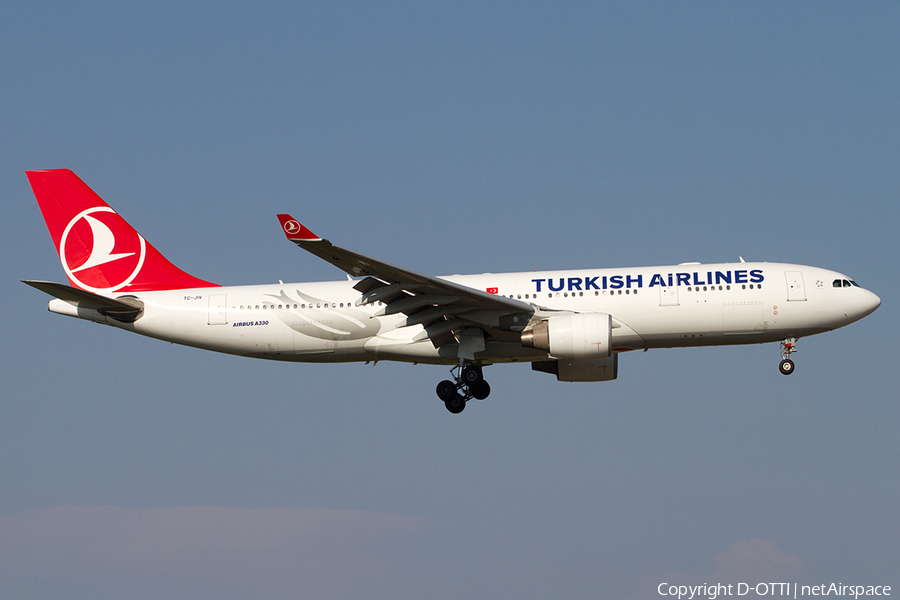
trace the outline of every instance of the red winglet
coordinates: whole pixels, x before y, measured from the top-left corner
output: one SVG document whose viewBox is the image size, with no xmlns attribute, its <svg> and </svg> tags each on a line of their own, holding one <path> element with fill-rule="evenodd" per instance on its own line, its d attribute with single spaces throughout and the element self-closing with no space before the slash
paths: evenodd
<svg viewBox="0 0 900 600">
<path fill-rule="evenodd" d="M 321 241 L 322 238 L 317 236 L 289 214 L 278 214 L 277 216 L 285 233 L 289 241 Z"/>
</svg>

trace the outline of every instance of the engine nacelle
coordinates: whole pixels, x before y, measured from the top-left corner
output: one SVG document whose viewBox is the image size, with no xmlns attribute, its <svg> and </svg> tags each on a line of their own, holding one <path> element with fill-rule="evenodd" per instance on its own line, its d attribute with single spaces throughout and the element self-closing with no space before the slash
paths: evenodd
<svg viewBox="0 0 900 600">
<path fill-rule="evenodd" d="M 544 318 L 524 331 L 521 336 L 521 342 L 523 346 L 547 352 L 553 357 L 559 359 L 596 359 L 609 357 L 611 353 L 611 314 L 590 312 L 588 313 L 571 313 Z"/>
<path fill-rule="evenodd" d="M 563 360 L 536 362 L 532 363 L 532 370 L 550 373 L 556 375 L 558 381 L 571 382 L 586 382 L 609 381 L 617 378 L 618 354 L 614 354 L 608 358 L 577 360 Z"/>
</svg>

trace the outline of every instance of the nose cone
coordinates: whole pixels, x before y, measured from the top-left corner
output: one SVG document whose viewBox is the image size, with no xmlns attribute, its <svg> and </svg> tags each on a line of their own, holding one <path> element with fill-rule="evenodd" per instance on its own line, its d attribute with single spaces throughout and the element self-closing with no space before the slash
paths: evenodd
<svg viewBox="0 0 900 600">
<path fill-rule="evenodd" d="M 863 318 L 876 310 L 881 305 L 881 299 L 875 294 L 867 290 L 860 287 L 856 287 L 852 289 L 844 288 L 838 291 L 836 295 L 839 300 L 835 306 L 841 316 L 842 326 L 856 321 Z"/>
<path fill-rule="evenodd" d="M 865 316 L 873 312 L 881 305 L 881 301 L 880 297 L 875 294 L 871 291 L 865 290 L 866 304 L 866 309 Z"/>
</svg>

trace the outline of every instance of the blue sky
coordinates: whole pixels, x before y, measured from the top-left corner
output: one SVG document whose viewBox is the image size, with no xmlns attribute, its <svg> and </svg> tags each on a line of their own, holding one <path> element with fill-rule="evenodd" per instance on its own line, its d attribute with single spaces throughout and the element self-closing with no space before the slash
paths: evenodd
<svg viewBox="0 0 900 600">
<path fill-rule="evenodd" d="M 900 586 L 897 369 L 897 243 L 900 141 L 900 10 L 895 4 L 731 3 L 428 3 L 79 3 L 40 2 L 0 8 L 0 180 L 3 192 L 1 305 L 6 315 L 0 379 L 0 593 L 3 598 L 621 598 L 654 598 L 657 584 L 748 580 Z M 19 279 L 65 280 L 23 170 L 61 167 L 73 169 L 172 261 L 194 275 L 223 284 L 342 279 L 344 274 L 285 242 L 274 214 L 290 211 L 320 236 L 419 272 L 446 274 L 750 259 L 811 264 L 844 272 L 881 296 L 883 307 L 856 325 L 800 341 L 795 375 L 780 376 L 778 345 L 658 351 L 622 356 L 616 382 L 568 385 L 519 365 L 490 367 L 492 398 L 453 418 L 433 395 L 445 368 L 384 363 L 374 366 L 267 363 L 178 347 L 46 312 L 46 298 Z"/>
</svg>

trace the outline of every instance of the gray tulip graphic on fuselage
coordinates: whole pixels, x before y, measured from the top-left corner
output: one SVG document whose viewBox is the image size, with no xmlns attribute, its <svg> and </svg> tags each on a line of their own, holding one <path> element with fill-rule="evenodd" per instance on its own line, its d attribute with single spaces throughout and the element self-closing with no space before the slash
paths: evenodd
<svg viewBox="0 0 900 600">
<path fill-rule="evenodd" d="M 337 303 L 327 301 L 304 294 L 295 289 L 298 299 L 291 298 L 283 289 L 279 295 L 268 295 L 289 306 L 296 304 L 308 307 L 276 313 L 279 319 L 297 332 L 310 337 L 327 340 L 352 340 L 368 338 L 377 335 L 381 328 L 380 320 L 371 317 L 369 313 L 363 311 L 347 303 L 339 308 Z"/>
</svg>

